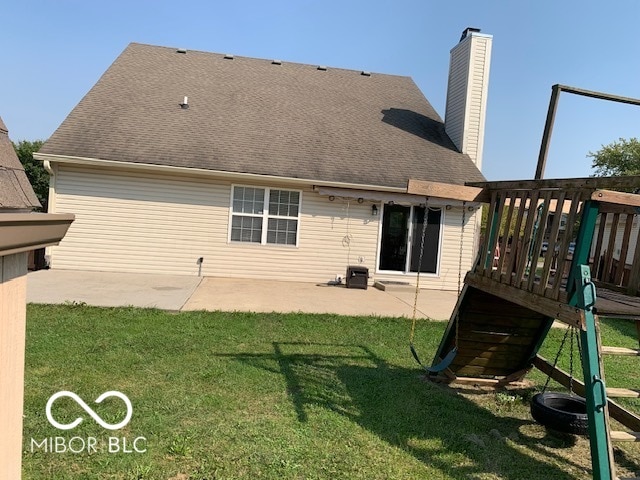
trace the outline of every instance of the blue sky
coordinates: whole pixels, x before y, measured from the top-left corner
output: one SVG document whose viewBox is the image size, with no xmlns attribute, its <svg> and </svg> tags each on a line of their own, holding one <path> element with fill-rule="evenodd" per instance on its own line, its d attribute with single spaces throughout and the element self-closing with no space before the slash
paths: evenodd
<svg viewBox="0 0 640 480">
<path fill-rule="evenodd" d="M 533 178 L 551 89 L 555 83 L 640 98 L 640 36 L 637 31 L 640 1 L 512 1 L 372 0 L 212 1 L 112 0 L 105 2 L 67 0 L 45 1 L 23 0 L 4 2 L 0 38 L 3 49 L 0 82 L 0 113 L 14 141 L 47 139 L 130 41 L 263 58 L 411 76 L 438 112 L 444 117 L 449 51 L 458 41 L 463 28 L 473 25 L 494 36 L 484 155 L 484 175 L 491 180 Z M 587 154 L 620 137 L 640 136 L 640 108 L 563 94 L 561 95 L 545 178 L 587 176 L 592 172 Z"/>
</svg>

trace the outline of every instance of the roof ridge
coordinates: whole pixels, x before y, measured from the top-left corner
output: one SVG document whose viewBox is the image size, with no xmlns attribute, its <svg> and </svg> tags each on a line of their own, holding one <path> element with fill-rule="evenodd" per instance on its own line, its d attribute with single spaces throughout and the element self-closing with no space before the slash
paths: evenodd
<svg viewBox="0 0 640 480">
<path fill-rule="evenodd" d="M 276 59 L 279 65 L 286 64 L 317 69 L 321 66 L 323 70 L 337 70 L 347 72 L 352 72 L 365 75 L 377 75 L 398 78 L 413 78 L 409 75 L 402 75 L 379 72 L 372 71 L 365 68 L 360 70 L 352 68 L 336 67 L 326 64 L 316 64 L 292 61 L 289 61 L 281 57 L 265 58 L 233 54 L 233 60 L 243 59 L 255 61 L 264 61 L 272 64 Z M 175 47 L 136 42 L 130 42 L 127 48 L 131 46 L 138 46 L 177 51 L 184 50 L 187 54 L 190 52 L 207 55 L 218 55 L 222 57 L 230 55 L 230 51 L 225 53 L 221 52 L 210 51 L 195 49 L 190 49 L 186 47 Z"/>
</svg>

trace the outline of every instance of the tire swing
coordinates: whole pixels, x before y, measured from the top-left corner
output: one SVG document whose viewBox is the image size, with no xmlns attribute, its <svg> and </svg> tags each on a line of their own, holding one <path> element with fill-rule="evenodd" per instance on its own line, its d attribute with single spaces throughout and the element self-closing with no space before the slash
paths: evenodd
<svg viewBox="0 0 640 480">
<path fill-rule="evenodd" d="M 588 419 L 586 401 L 581 397 L 574 394 L 573 389 L 573 369 L 574 331 L 579 351 L 580 347 L 577 330 L 573 327 L 569 327 L 566 331 L 553 365 L 555 369 L 562 350 L 568 336 L 571 331 L 570 352 L 570 376 L 569 393 L 551 392 L 546 391 L 551 377 L 550 373 L 547 379 L 542 392 L 534 395 L 531 401 L 531 415 L 540 424 L 554 431 L 577 435 L 588 435 Z"/>
</svg>

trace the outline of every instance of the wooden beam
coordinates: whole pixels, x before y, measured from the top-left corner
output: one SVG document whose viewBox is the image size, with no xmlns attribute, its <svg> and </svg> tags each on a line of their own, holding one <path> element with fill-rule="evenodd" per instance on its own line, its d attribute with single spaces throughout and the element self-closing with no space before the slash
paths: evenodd
<svg viewBox="0 0 640 480">
<path fill-rule="evenodd" d="M 630 97 L 626 97 L 607 93 L 588 90 L 570 86 L 558 84 L 556 87 L 565 92 L 597 99 L 599 99 L 640 106 L 640 99 Z"/>
<path fill-rule="evenodd" d="M 591 199 L 596 201 L 627 206 L 640 207 L 640 195 L 638 194 L 620 192 L 601 189 L 596 189 L 591 195 Z"/>
<path fill-rule="evenodd" d="M 640 432 L 633 432 L 615 431 L 611 431 L 610 433 L 612 441 L 629 442 L 636 442 L 640 441 Z"/>
<path fill-rule="evenodd" d="M 626 409 L 610 399 L 606 399 L 610 416 L 632 430 L 636 431 L 640 431 L 640 417 L 634 413 Z M 534 366 L 564 386 L 569 388 L 571 376 L 559 368 L 555 367 L 542 357 L 538 355 L 533 360 Z M 575 393 L 584 397 L 585 391 L 584 383 L 573 377 L 573 386 Z"/>
<path fill-rule="evenodd" d="M 486 277 L 469 272 L 464 282 L 473 287 L 506 300 L 565 323 L 569 325 L 584 329 L 584 312 L 580 309 L 570 306 L 565 303 L 554 300 L 528 292 L 519 288 L 503 284 Z"/>
<path fill-rule="evenodd" d="M 482 182 L 468 182 L 464 185 L 492 190 L 521 189 L 527 190 L 536 189 L 583 189 L 588 190 L 607 189 L 630 188 L 637 188 L 640 183 L 640 175 L 633 176 L 601 177 L 591 177 L 560 179 L 521 180 Z"/>
<path fill-rule="evenodd" d="M 527 387 L 531 386 L 529 382 L 519 381 L 507 381 L 506 378 L 499 379 L 464 377 L 447 378 L 441 377 L 429 377 L 430 380 L 438 383 L 442 383 L 466 385 L 473 385 L 483 387 L 499 388 L 508 384 L 516 387 L 520 386 Z"/>
<path fill-rule="evenodd" d="M 489 194 L 482 188 L 436 182 L 409 179 L 407 187 L 407 194 L 420 195 L 429 197 L 433 197 L 445 199 L 450 199 L 468 202 L 478 202 L 489 203 Z"/>
<path fill-rule="evenodd" d="M 640 390 L 634 389 L 619 388 L 607 387 L 606 392 L 607 392 L 607 396 L 611 397 L 620 398 L 640 398 Z"/>
<path fill-rule="evenodd" d="M 639 349 L 620 347 L 607 346 L 603 346 L 601 350 L 603 354 L 615 355 L 624 356 L 640 356 L 640 351 Z"/>
<path fill-rule="evenodd" d="M 599 207 L 599 212 L 604 214 L 605 213 L 615 213 L 631 215 L 640 214 L 640 208 L 632 206 L 623 205 L 608 203 L 602 203 Z"/>
</svg>

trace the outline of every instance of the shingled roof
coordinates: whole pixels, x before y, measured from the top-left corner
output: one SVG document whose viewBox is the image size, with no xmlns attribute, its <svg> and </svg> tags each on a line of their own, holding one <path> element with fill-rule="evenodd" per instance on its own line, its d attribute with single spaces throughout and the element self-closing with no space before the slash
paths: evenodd
<svg viewBox="0 0 640 480">
<path fill-rule="evenodd" d="M 8 129 L 0 117 L 0 210 L 19 211 L 32 209 L 41 206 L 26 175 L 25 171 L 21 163 L 16 154 L 12 144 L 8 136 Z"/>
<path fill-rule="evenodd" d="M 411 79 L 406 77 L 194 51 L 132 43 L 120 55 L 39 151 L 46 154 L 297 178 L 329 183 L 342 182 L 372 186 L 405 187 L 409 178 L 459 184 L 469 181 L 484 181 L 482 175 L 467 155 L 461 154 L 445 133 L 442 120 Z M 179 106 L 187 96 L 189 108 Z"/>
</svg>

